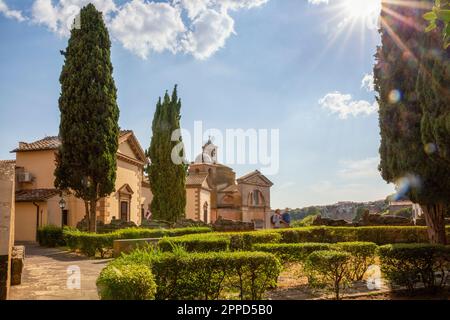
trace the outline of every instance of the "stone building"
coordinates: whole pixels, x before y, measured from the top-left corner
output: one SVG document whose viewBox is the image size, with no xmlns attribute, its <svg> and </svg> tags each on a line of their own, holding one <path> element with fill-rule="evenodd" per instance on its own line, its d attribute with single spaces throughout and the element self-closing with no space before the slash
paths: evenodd
<svg viewBox="0 0 450 320">
<path fill-rule="evenodd" d="M 270 228 L 270 215 L 271 211 L 270 202 L 270 190 L 273 185 L 271 181 L 257 170 L 237 179 L 233 169 L 217 162 L 217 147 L 209 140 L 203 147 L 203 151 L 189 167 L 186 185 L 187 198 L 186 215 L 187 219 L 200 220 L 207 223 L 213 223 L 220 218 L 231 220 L 249 222 L 254 222 L 257 229 Z"/>
<path fill-rule="evenodd" d="M 60 145 L 59 137 L 48 137 L 30 143 L 20 142 L 19 147 L 11 152 L 16 153 L 15 166 L 16 179 L 15 200 L 16 213 L 15 218 L 15 241 L 35 241 L 37 228 L 50 224 L 59 226 L 63 225 L 74 226 L 85 216 L 85 205 L 83 201 L 73 195 L 62 195 L 54 186 L 55 155 Z M 119 146 L 117 152 L 117 165 L 115 191 L 109 196 L 98 201 L 97 214 L 98 220 L 104 223 L 109 223 L 113 218 L 140 224 L 144 211 L 148 209 L 152 199 L 150 187 L 144 175 L 144 166 L 148 161 L 140 144 L 132 131 L 121 131 L 119 137 Z M 60 199 L 64 199 L 65 207 L 60 209 Z"/>
</svg>

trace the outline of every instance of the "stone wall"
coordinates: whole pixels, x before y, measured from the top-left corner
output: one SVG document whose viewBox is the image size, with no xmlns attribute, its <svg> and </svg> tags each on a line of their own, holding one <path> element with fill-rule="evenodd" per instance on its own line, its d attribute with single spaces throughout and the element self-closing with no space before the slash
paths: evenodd
<svg viewBox="0 0 450 320">
<path fill-rule="evenodd" d="M 11 267 L 11 252 L 14 241 L 14 194 L 15 172 L 15 163 L 5 162 L 0 162 L 0 300 L 6 300 L 9 294 Z"/>
</svg>

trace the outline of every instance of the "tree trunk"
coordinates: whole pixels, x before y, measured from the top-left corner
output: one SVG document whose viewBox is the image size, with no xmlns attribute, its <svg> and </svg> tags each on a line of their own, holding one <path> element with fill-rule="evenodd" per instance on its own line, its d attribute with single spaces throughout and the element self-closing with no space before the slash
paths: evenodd
<svg viewBox="0 0 450 320">
<path fill-rule="evenodd" d="M 445 210 L 446 206 L 443 204 L 435 204 L 431 205 L 420 205 L 424 213 L 425 219 L 428 229 L 428 234 L 430 243 L 437 244 L 447 244 L 446 238 L 445 223 Z"/>
<path fill-rule="evenodd" d="M 96 199 L 91 199 L 89 202 L 90 207 L 89 226 L 89 232 L 96 232 L 97 221 L 96 216 Z"/>
</svg>

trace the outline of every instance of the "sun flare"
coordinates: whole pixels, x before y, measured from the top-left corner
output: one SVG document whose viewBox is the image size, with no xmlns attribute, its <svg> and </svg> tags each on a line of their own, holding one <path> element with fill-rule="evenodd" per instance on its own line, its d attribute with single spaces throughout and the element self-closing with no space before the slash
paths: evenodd
<svg viewBox="0 0 450 320">
<path fill-rule="evenodd" d="M 364 20 L 377 18 L 380 12 L 381 8 L 381 0 L 343 0 L 343 8 L 346 12 L 347 15 L 353 19 L 362 19 Z"/>
</svg>

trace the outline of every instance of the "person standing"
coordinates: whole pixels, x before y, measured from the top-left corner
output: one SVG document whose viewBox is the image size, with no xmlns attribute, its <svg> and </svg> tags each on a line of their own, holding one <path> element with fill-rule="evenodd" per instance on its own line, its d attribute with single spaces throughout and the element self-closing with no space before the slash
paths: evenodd
<svg viewBox="0 0 450 320">
<path fill-rule="evenodd" d="M 289 214 L 289 210 L 287 207 L 282 215 L 282 220 L 283 222 L 286 226 L 288 228 L 290 227 L 291 219 L 290 212 Z"/>
<path fill-rule="evenodd" d="M 274 229 L 279 229 L 281 226 L 281 220 L 282 220 L 280 212 L 282 212 L 278 209 L 277 209 L 272 217 L 272 222 Z"/>
</svg>

